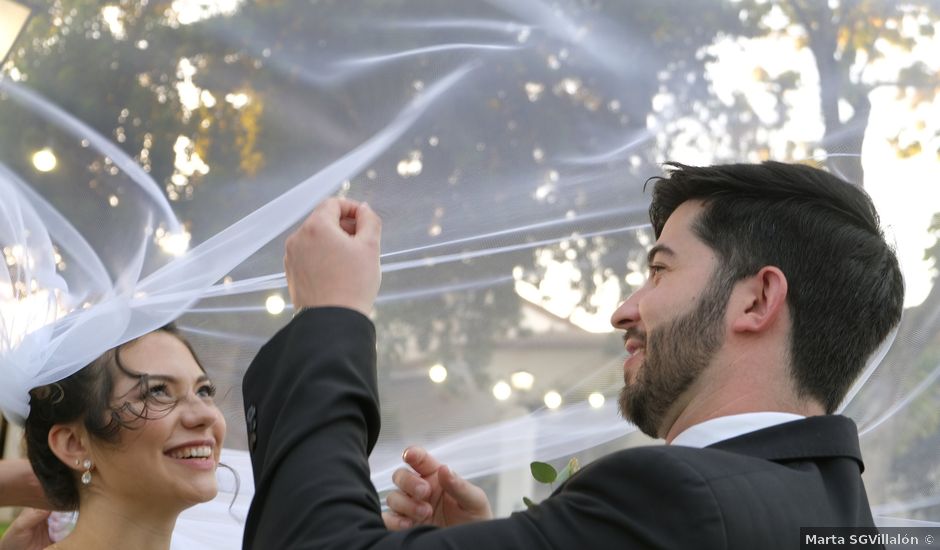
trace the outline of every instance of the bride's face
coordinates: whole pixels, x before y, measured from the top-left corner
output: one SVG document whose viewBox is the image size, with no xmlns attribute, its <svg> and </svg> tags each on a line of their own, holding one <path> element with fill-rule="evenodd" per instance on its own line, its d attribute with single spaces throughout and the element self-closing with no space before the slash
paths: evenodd
<svg viewBox="0 0 940 550">
<path fill-rule="evenodd" d="M 121 362 L 128 369 L 148 376 L 142 381 L 119 374 L 114 375 L 113 405 L 119 406 L 126 403 L 131 410 L 144 411 L 144 419 L 132 422 L 133 429 L 122 428 L 118 446 L 98 446 L 94 455 L 97 482 L 101 487 L 133 499 L 142 499 L 151 504 L 184 507 L 213 499 L 217 492 L 216 471 L 226 429 L 224 417 L 213 401 L 215 388 L 186 346 L 173 335 L 158 330 L 121 349 Z M 146 383 L 147 399 L 141 400 L 140 384 Z"/>
</svg>

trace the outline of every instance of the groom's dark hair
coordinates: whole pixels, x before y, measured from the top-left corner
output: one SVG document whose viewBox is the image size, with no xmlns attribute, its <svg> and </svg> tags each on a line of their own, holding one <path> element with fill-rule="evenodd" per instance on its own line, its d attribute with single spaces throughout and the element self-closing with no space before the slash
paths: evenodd
<svg viewBox="0 0 940 550">
<path fill-rule="evenodd" d="M 790 336 L 790 368 L 800 396 L 813 398 L 823 404 L 827 413 L 834 412 L 863 368 L 867 359 L 900 321 L 904 292 L 903 280 L 896 255 L 885 240 L 873 202 L 863 190 L 827 172 L 807 165 L 766 162 L 759 164 L 736 164 L 696 167 L 667 162 L 667 176 L 651 178 L 653 190 L 649 216 L 658 238 L 670 216 L 680 204 L 690 200 L 703 200 L 704 209 L 692 226 L 696 235 L 718 255 L 723 275 L 734 282 L 757 273 L 763 266 L 776 266 L 785 274 L 788 284 L 787 303 L 792 321 Z"/>
</svg>

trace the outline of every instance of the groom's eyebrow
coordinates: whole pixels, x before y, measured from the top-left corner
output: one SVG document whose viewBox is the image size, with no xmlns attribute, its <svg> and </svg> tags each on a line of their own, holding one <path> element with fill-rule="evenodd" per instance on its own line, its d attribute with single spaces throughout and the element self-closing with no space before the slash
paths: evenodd
<svg viewBox="0 0 940 550">
<path fill-rule="evenodd" d="M 657 254 L 661 253 L 670 256 L 675 256 L 675 252 L 667 246 L 662 244 L 657 244 L 650 249 L 647 256 L 647 265 L 653 262 Z"/>
</svg>

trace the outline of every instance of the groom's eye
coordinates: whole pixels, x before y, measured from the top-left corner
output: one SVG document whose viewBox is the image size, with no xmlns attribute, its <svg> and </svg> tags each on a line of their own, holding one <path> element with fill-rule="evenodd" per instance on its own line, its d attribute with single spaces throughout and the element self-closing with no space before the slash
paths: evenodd
<svg viewBox="0 0 940 550">
<path fill-rule="evenodd" d="M 655 281 L 664 270 L 665 272 L 665 266 L 658 264 L 648 265 L 648 278 Z"/>
</svg>

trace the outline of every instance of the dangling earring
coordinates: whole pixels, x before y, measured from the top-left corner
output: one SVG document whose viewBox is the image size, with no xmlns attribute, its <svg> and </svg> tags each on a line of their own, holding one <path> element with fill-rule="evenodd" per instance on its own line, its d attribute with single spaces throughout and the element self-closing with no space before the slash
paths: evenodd
<svg viewBox="0 0 940 550">
<path fill-rule="evenodd" d="M 92 479 L 91 469 L 93 465 L 92 461 L 89 459 L 85 459 L 82 464 L 85 470 L 81 477 L 82 484 L 87 486 L 91 483 Z"/>
</svg>

